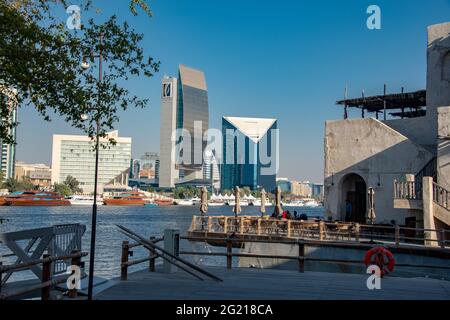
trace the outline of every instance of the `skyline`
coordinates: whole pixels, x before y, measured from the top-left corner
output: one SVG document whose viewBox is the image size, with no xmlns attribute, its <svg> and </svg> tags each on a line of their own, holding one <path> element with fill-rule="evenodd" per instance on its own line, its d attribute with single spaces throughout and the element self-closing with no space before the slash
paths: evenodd
<svg viewBox="0 0 450 320">
<path fill-rule="evenodd" d="M 121 122 L 115 127 L 124 136 L 133 137 L 132 157 L 137 158 L 148 151 L 159 151 L 160 81 L 165 74 L 175 74 L 179 64 L 184 64 L 204 71 L 208 82 L 211 127 L 219 129 L 222 116 L 277 118 L 280 130 L 280 169 L 278 176 L 298 180 L 323 181 L 323 136 L 325 120 L 342 119 L 342 109 L 334 105 L 335 101 L 343 97 L 345 85 L 349 87 L 349 97 L 359 96 L 364 88 L 366 95 L 382 93 L 383 84 L 387 83 L 388 92 L 400 91 L 402 85 L 407 92 L 425 88 L 426 43 L 409 35 L 417 34 L 426 39 L 426 26 L 445 21 L 450 11 L 450 1 L 438 0 L 430 4 L 424 1 L 397 1 L 393 3 L 377 1 L 382 11 L 382 29 L 370 31 L 366 27 L 366 9 L 371 3 L 364 1 L 349 1 L 344 5 L 326 1 L 313 4 L 287 1 L 277 7 L 259 6 L 253 1 L 227 3 L 228 7 L 219 7 L 206 1 L 190 2 L 169 1 L 151 3 L 155 17 L 150 20 L 143 15 L 136 17 L 121 13 L 120 18 L 127 19 L 136 30 L 145 34 L 144 47 L 149 54 L 162 61 L 161 70 L 154 78 L 144 82 L 131 81 L 127 86 L 151 101 L 145 110 L 138 109 L 120 113 Z M 59 118 L 47 123 L 30 108 L 19 109 L 17 161 L 51 163 L 51 134 L 80 134 Z M 119 6 L 107 9 L 123 13 L 124 9 Z M 350 117 L 360 116 L 350 111 Z"/>
</svg>

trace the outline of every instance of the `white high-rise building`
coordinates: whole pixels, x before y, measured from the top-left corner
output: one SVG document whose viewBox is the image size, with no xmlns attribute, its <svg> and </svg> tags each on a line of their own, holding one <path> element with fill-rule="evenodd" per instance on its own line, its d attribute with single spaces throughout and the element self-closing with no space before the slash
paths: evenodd
<svg viewBox="0 0 450 320">
<path fill-rule="evenodd" d="M 53 135 L 52 164 L 52 184 L 57 183 L 62 183 L 69 175 L 75 178 L 79 181 L 84 193 L 90 193 L 94 191 L 95 166 L 95 161 L 94 142 L 88 136 L 68 135 Z M 109 132 L 107 137 L 112 137 L 116 141 L 115 145 L 109 144 L 106 138 L 100 140 L 101 145 L 106 144 L 105 149 L 101 146 L 99 150 L 98 191 L 102 193 L 105 185 L 112 185 L 126 188 L 128 184 L 128 178 L 131 159 L 131 147 L 132 139 L 127 137 L 119 137 L 118 131 Z"/>
</svg>

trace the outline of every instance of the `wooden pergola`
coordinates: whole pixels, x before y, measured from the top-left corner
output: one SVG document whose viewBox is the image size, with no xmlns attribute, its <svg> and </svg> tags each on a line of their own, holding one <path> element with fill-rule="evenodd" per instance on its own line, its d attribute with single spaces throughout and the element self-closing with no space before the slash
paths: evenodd
<svg viewBox="0 0 450 320">
<path fill-rule="evenodd" d="M 365 112 L 375 113 L 378 120 L 380 112 L 384 115 L 384 120 L 386 120 L 388 110 L 395 111 L 390 113 L 391 116 L 405 118 L 420 117 L 426 115 L 426 90 L 405 93 L 402 88 L 402 93 L 387 94 L 365 97 L 363 93 L 361 98 L 346 99 L 335 102 L 338 105 L 344 106 L 344 119 L 348 119 L 348 108 L 356 108 L 361 109 L 361 113 L 363 118 L 365 117 Z M 386 92 L 386 87 L 384 91 Z"/>
</svg>

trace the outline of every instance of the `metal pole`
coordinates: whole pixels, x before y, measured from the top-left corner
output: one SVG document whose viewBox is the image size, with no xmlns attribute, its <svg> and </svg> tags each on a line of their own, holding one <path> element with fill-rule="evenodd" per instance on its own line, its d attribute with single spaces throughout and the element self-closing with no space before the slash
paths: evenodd
<svg viewBox="0 0 450 320">
<path fill-rule="evenodd" d="M 386 84 L 384 84 L 384 90 L 383 105 L 384 117 L 384 121 L 386 121 L 386 116 L 387 118 L 386 111 Z"/>
<path fill-rule="evenodd" d="M 99 149 L 99 128 L 100 130 L 99 110 L 97 110 L 96 128 L 95 167 L 94 190 L 94 199 L 92 216 L 91 229 L 90 257 L 89 273 L 88 290 L 88 300 L 92 300 L 93 296 L 93 286 L 94 270 L 95 250 L 96 232 L 97 210 L 97 198 L 98 176 Z M 102 54 L 102 35 L 100 35 L 99 60 L 99 84 L 101 84 L 103 80 L 102 71 L 102 63 L 103 59 Z M 100 89 L 99 91 L 99 99 L 100 101 Z"/>
</svg>

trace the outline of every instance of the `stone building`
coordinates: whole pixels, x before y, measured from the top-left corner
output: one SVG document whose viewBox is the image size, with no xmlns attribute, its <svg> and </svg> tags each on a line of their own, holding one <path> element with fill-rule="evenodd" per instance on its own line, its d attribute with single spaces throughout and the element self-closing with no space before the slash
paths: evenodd
<svg viewBox="0 0 450 320">
<path fill-rule="evenodd" d="M 430 217 L 426 216 L 425 205 L 413 206 L 409 203 L 405 205 L 394 205 L 395 180 L 401 182 L 409 180 L 414 191 L 409 198 L 421 199 L 423 176 L 429 176 L 445 190 L 450 190 L 450 106 L 450 22 L 428 27 L 427 74 L 427 89 L 420 91 L 394 94 L 343 100 L 336 103 L 345 107 L 344 120 L 326 121 L 324 145 L 325 159 L 324 185 L 326 214 L 334 219 L 366 222 L 367 210 L 367 191 L 371 186 L 375 191 L 376 223 L 394 223 L 402 225 L 406 224 L 411 220 L 417 225 L 428 227 L 442 227 L 449 224 L 450 211 L 446 211 L 444 218 L 436 219 L 436 213 Z M 360 108 L 362 119 L 347 119 L 347 108 Z M 350 213 L 346 205 L 347 201 L 352 204 Z M 375 117 L 365 119 L 366 113 Z"/>
</svg>

